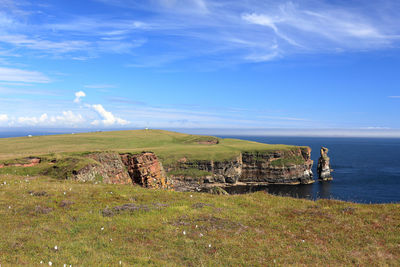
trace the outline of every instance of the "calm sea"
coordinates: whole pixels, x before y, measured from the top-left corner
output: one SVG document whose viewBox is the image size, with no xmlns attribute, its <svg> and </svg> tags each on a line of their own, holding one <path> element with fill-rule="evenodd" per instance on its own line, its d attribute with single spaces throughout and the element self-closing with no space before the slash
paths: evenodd
<svg viewBox="0 0 400 267">
<path fill-rule="evenodd" d="M 310 185 L 286 186 L 277 186 L 257 187 L 242 189 L 250 191 L 265 190 L 273 194 L 304 198 L 316 199 L 321 198 L 329 198 L 349 201 L 361 203 L 385 203 L 400 202 L 400 139 L 372 138 L 327 138 L 287 137 L 266 137 L 244 136 L 234 136 L 236 138 L 272 144 L 284 144 L 308 146 L 312 148 L 312 158 L 314 162 L 313 172 L 316 180 L 317 176 L 316 168 L 319 155 L 319 150 L 321 146 L 329 147 L 329 155 L 331 159 L 331 166 L 334 171 L 332 174 L 334 180 L 329 182 L 316 182 Z"/>
<path fill-rule="evenodd" d="M 320 147 L 323 146 L 329 148 L 329 155 L 331 159 L 331 167 L 335 170 L 332 174 L 334 180 L 329 182 L 316 182 L 310 185 L 253 187 L 249 188 L 237 188 L 235 193 L 240 193 L 264 190 L 273 194 L 312 199 L 325 198 L 329 198 L 362 203 L 400 203 L 400 139 L 372 138 L 327 138 L 287 137 L 267 137 L 245 136 L 220 136 L 225 137 L 236 138 L 272 144 L 285 144 L 307 146 L 312 147 L 312 158 L 314 161 L 314 166 L 313 170 L 315 178 L 317 180 L 316 164 L 318 160 Z M 30 132 L 0 132 L 0 137 L 11 137 L 26 136 L 29 134 L 36 135 L 55 134 L 48 132 Z"/>
</svg>

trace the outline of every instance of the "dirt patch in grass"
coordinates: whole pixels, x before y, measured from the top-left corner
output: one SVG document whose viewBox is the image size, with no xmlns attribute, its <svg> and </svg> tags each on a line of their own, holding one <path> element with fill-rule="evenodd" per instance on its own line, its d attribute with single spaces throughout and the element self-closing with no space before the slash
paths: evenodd
<svg viewBox="0 0 400 267">
<path fill-rule="evenodd" d="M 38 214 L 47 214 L 53 211 L 53 208 L 42 206 L 36 206 L 35 208 L 35 212 Z"/>
<path fill-rule="evenodd" d="M 139 211 L 143 211 L 147 212 L 153 209 L 157 209 L 164 208 L 169 206 L 168 204 L 160 203 L 152 203 L 152 205 L 140 205 L 133 203 L 129 203 L 117 206 L 116 206 L 112 208 L 107 208 L 102 210 L 102 215 L 105 217 L 109 217 L 126 212 L 130 213 L 134 213 Z"/>
<path fill-rule="evenodd" d="M 48 193 L 45 191 L 35 191 L 37 192 L 33 191 L 30 191 L 27 193 L 33 196 L 48 196 Z"/>
</svg>

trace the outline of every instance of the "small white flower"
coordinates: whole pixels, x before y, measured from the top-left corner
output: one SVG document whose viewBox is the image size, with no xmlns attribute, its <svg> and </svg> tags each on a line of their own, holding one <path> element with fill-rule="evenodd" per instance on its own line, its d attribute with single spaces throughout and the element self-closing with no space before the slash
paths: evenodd
<svg viewBox="0 0 400 267">
<path fill-rule="evenodd" d="M 190 195 L 191 198 L 194 196 Z"/>
<path fill-rule="evenodd" d="M 11 206 L 7 207 L 10 209 L 11 209 Z"/>
<path fill-rule="evenodd" d="M 306 240 L 302 240 L 303 244 L 305 241 Z"/>
<path fill-rule="evenodd" d="M 73 188 L 69 188 L 69 191 L 73 190 L 71 189 Z"/>
<path fill-rule="evenodd" d="M 122 261 L 119 261 L 119 265 L 122 265 Z"/>
<path fill-rule="evenodd" d="M 64 195 L 66 195 L 66 192 L 63 192 Z"/>
<path fill-rule="evenodd" d="M 104 229 L 104 227 L 101 227 L 101 231 L 105 230 Z"/>
<path fill-rule="evenodd" d="M 50 260 L 48 263 L 49 266 L 52 266 L 52 262 Z"/>
<path fill-rule="evenodd" d="M 186 235 L 186 231 L 183 231 L 183 235 Z"/>
<path fill-rule="evenodd" d="M 54 249 L 57 250 L 58 250 L 58 246 L 55 246 Z"/>
<path fill-rule="evenodd" d="M 112 241 L 112 238 L 109 240 Z"/>
<path fill-rule="evenodd" d="M 211 248 L 211 244 L 209 244 L 208 247 Z"/>
<path fill-rule="evenodd" d="M 68 264 L 64 264 L 63 267 L 66 267 L 67 265 Z"/>
<path fill-rule="evenodd" d="M 40 264 L 43 264 L 43 261 L 40 261 Z"/>
<path fill-rule="evenodd" d="M 276 260 L 274 258 L 273 262 L 276 263 Z"/>
<path fill-rule="evenodd" d="M 198 235 L 201 237 L 203 237 L 203 234 L 201 233 Z"/>
<path fill-rule="evenodd" d="M 198 228 L 198 225 L 195 225 L 195 228 Z"/>
</svg>

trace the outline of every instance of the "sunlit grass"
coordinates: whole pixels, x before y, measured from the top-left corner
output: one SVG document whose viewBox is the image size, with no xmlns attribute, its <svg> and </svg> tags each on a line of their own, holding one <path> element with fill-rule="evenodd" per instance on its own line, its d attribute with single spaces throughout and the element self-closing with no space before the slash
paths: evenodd
<svg viewBox="0 0 400 267">
<path fill-rule="evenodd" d="M 201 193 L 182 193 L 169 191 L 144 189 L 136 186 L 118 185 L 99 185 L 41 177 L 6 175 L 0 176 L 0 265 L 37 265 L 42 261 L 47 264 L 50 260 L 55 267 L 65 264 L 76 266 L 117 266 L 121 260 L 121 265 L 188 266 L 258 266 L 298 264 L 321 266 L 356 265 L 370 266 L 389 265 L 395 266 L 400 264 L 400 204 L 368 205 L 356 204 L 330 200 L 313 201 L 274 196 L 261 192 L 246 195 L 218 196 Z M 113 209 L 125 203 L 139 208 L 133 210 Z M 104 215 L 103 210 L 111 210 L 112 214 Z"/>
</svg>

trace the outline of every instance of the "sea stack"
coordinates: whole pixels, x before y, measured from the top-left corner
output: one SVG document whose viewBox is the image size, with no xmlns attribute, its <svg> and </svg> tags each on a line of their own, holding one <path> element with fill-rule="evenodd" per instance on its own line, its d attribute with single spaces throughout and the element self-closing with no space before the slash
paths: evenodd
<svg viewBox="0 0 400 267">
<path fill-rule="evenodd" d="M 331 177 L 330 159 L 327 154 L 328 154 L 328 148 L 322 147 L 321 148 L 320 153 L 320 157 L 318 161 L 318 165 L 317 170 L 320 182 L 321 181 L 328 181 L 333 180 L 332 175 Z"/>
</svg>

